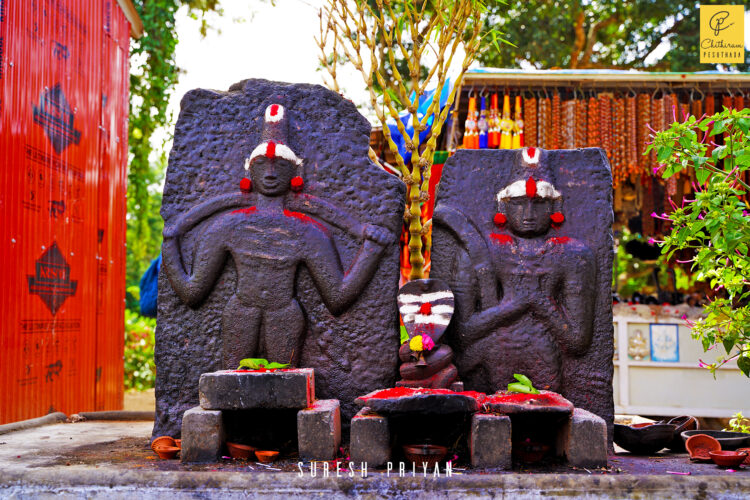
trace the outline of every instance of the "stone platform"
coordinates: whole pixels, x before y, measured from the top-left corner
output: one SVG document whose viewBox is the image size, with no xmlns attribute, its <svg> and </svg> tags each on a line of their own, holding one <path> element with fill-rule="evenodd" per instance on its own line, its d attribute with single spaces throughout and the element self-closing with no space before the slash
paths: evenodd
<svg viewBox="0 0 750 500">
<path fill-rule="evenodd" d="M 455 462 L 451 477 L 441 468 L 439 477 L 419 471 L 412 477 L 410 468 L 403 477 L 399 477 L 397 463 L 392 471 L 368 469 L 364 478 L 358 465 L 352 478 L 346 470 L 336 477 L 335 468 L 325 477 L 320 462 L 313 478 L 311 462 L 303 461 L 301 477 L 297 460 L 287 460 L 264 467 L 257 463 L 225 460 L 212 464 L 183 464 L 178 460 L 158 460 L 148 446 L 153 422 L 88 421 L 56 424 L 0 435 L 0 498 L 87 498 L 113 500 L 136 498 L 152 499 L 225 498 L 325 498 L 340 499 L 364 496 L 374 499 L 389 498 L 437 499 L 462 497 L 527 499 L 549 497 L 600 499 L 629 498 L 711 498 L 742 499 L 750 497 L 750 468 L 729 472 L 711 464 L 694 464 L 683 454 L 658 454 L 647 457 L 635 457 L 626 453 L 610 454 L 608 469 L 587 469 L 548 464 L 539 467 L 497 471 L 471 468 L 461 457 Z M 691 475 L 674 475 L 669 472 L 678 472 Z"/>
<path fill-rule="evenodd" d="M 510 469 L 514 460 L 534 462 L 551 453 L 566 460 L 569 465 L 580 467 L 601 467 L 607 465 L 607 428 L 603 419 L 581 408 L 574 408 L 572 403 L 557 393 L 545 391 L 535 394 L 500 392 L 490 395 L 473 391 L 457 392 L 447 389 L 397 387 L 374 391 L 358 398 L 355 402 L 363 408 L 351 421 L 351 457 L 354 462 L 367 462 L 378 467 L 401 456 L 400 451 L 406 445 L 423 443 L 439 445 L 458 450 L 465 441 L 472 467 Z"/>
<path fill-rule="evenodd" d="M 297 444 L 297 452 L 301 458 L 315 460 L 331 460 L 336 458 L 341 440 L 341 414 L 338 400 L 316 400 L 314 388 L 314 370 L 309 368 L 298 369 L 252 370 L 225 370 L 202 374 L 199 383 L 199 396 L 200 406 L 189 409 L 183 415 L 181 432 L 182 442 L 181 460 L 186 463 L 219 461 L 225 450 L 225 442 L 232 441 L 258 446 L 262 442 L 272 445 L 270 449 L 278 451 L 290 435 Z M 296 412 L 296 434 L 290 428 L 289 417 L 295 414 L 285 410 Z"/>
</svg>

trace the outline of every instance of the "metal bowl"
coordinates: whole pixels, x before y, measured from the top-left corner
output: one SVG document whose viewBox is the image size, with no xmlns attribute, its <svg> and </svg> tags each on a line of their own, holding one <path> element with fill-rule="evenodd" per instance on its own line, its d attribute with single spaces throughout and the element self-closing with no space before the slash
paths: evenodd
<svg viewBox="0 0 750 500">
<path fill-rule="evenodd" d="M 655 453 L 666 447 L 671 441 L 677 426 L 672 424 L 665 424 L 655 423 L 653 424 L 642 424 L 630 425 L 615 424 L 614 429 L 614 441 L 619 446 L 633 454 L 646 455 Z"/>
</svg>

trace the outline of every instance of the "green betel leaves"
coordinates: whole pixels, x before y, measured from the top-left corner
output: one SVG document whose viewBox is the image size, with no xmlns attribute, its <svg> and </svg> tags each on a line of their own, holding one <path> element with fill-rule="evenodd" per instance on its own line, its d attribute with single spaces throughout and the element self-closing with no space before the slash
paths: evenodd
<svg viewBox="0 0 750 500">
<path fill-rule="evenodd" d="M 519 382 L 510 383 L 507 388 L 508 392 L 514 392 L 532 394 L 539 394 L 540 392 L 534 388 L 532 383 L 530 379 L 526 376 L 522 374 L 514 374 L 514 378 Z"/>
</svg>

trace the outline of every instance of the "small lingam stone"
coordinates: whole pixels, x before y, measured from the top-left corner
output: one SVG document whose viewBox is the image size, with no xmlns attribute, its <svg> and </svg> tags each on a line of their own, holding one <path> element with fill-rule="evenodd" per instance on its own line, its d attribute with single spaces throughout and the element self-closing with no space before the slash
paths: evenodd
<svg viewBox="0 0 750 500">
<path fill-rule="evenodd" d="M 443 334 L 451 320 L 454 308 L 453 294 L 444 281 L 431 279 L 412 280 L 399 289 L 398 302 L 402 320 L 409 336 L 409 340 L 403 343 L 399 351 L 399 356 L 402 362 L 400 369 L 401 379 L 395 384 L 400 387 L 449 388 L 457 380 L 457 368 L 452 364 L 453 352 L 449 345 L 439 343 Z"/>
</svg>

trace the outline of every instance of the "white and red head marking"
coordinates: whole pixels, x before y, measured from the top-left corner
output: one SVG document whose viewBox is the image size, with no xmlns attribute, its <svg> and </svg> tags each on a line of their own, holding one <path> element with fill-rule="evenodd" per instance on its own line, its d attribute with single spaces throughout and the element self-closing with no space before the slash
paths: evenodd
<svg viewBox="0 0 750 500">
<path fill-rule="evenodd" d="M 561 195 L 552 184 L 546 181 L 534 179 L 532 176 L 525 180 L 519 180 L 507 186 L 497 194 L 497 201 L 500 202 L 506 201 L 512 198 L 525 197 L 532 198 L 536 197 L 554 200 L 560 199 Z"/>
<path fill-rule="evenodd" d="M 284 107 L 278 104 L 272 104 L 266 108 L 265 115 L 265 121 L 268 123 L 275 123 L 279 122 L 283 119 L 285 114 Z"/>
<path fill-rule="evenodd" d="M 557 200 L 561 199 L 561 195 L 551 183 L 545 180 L 539 179 L 540 174 L 544 175 L 543 166 L 539 164 L 541 156 L 541 150 L 533 147 L 528 147 L 521 150 L 523 162 L 523 166 L 517 165 L 518 169 L 512 174 L 517 180 L 513 182 L 497 193 L 496 197 L 498 202 L 506 201 L 512 198 L 527 197 L 531 199 L 536 197 Z M 519 179 L 520 174 L 524 177 Z"/>
<path fill-rule="evenodd" d="M 245 169 L 248 170 L 253 161 L 259 157 L 265 157 L 269 159 L 281 158 L 291 162 L 298 166 L 302 164 L 302 159 L 298 158 L 294 152 L 289 147 L 284 144 L 286 140 L 286 129 L 285 110 L 283 106 L 278 104 L 271 104 L 266 109 L 263 136 L 266 140 L 257 146 L 246 159 L 244 165 Z"/>
<path fill-rule="evenodd" d="M 534 165 L 538 164 L 541 154 L 540 150 L 536 148 L 532 147 L 522 148 L 522 155 L 524 162 L 528 165 Z"/>
</svg>

